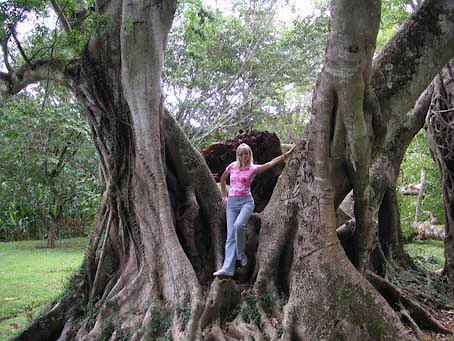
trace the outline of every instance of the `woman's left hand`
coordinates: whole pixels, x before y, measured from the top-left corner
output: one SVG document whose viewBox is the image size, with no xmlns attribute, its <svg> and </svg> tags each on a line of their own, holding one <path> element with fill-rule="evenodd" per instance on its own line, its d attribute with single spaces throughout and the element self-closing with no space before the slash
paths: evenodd
<svg viewBox="0 0 454 341">
<path fill-rule="evenodd" d="M 294 150 L 296 146 L 295 144 L 294 146 L 293 146 L 284 154 L 286 159 L 287 159 Z"/>
</svg>

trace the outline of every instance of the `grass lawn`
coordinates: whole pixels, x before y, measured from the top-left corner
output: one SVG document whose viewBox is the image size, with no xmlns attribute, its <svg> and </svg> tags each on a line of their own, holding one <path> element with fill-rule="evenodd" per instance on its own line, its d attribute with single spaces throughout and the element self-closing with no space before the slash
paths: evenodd
<svg viewBox="0 0 454 341">
<path fill-rule="evenodd" d="M 86 238 L 75 238 L 56 242 L 56 249 L 45 249 L 46 241 L 28 241 L 0 243 L 0 341 L 10 338 L 27 325 L 30 320 L 40 312 L 52 299 L 60 294 L 67 278 L 81 265 L 84 253 Z"/>
<path fill-rule="evenodd" d="M 404 245 L 404 250 L 413 258 L 415 263 L 420 266 L 430 271 L 435 271 L 441 269 L 444 265 L 445 260 L 444 255 L 444 245 L 443 241 L 433 240 L 423 240 L 421 241 L 414 241 L 410 243 Z"/>
</svg>

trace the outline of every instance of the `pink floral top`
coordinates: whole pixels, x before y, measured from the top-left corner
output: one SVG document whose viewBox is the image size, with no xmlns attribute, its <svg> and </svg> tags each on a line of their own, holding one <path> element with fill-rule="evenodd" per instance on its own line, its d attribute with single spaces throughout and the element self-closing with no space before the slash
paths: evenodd
<svg viewBox="0 0 454 341">
<path fill-rule="evenodd" d="M 253 165 L 247 168 L 241 169 L 241 170 L 235 167 L 236 162 L 232 162 L 226 169 L 226 172 L 230 174 L 230 183 L 229 196 L 239 197 L 240 196 L 248 196 L 251 192 L 251 185 L 254 178 L 257 172 L 257 166 Z"/>
</svg>

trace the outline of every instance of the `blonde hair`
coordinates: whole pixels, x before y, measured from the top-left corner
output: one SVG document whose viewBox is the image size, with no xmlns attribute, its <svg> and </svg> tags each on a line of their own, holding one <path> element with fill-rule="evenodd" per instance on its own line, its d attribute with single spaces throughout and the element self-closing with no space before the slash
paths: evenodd
<svg viewBox="0 0 454 341">
<path fill-rule="evenodd" d="M 252 150 L 249 145 L 246 144 L 246 143 L 242 143 L 237 147 L 236 152 L 236 162 L 235 167 L 238 169 L 246 168 L 247 167 L 251 167 L 253 164 L 253 154 Z M 249 154 L 250 158 L 249 159 L 249 164 L 247 165 L 241 165 L 238 155 L 241 150 L 247 150 Z"/>
</svg>

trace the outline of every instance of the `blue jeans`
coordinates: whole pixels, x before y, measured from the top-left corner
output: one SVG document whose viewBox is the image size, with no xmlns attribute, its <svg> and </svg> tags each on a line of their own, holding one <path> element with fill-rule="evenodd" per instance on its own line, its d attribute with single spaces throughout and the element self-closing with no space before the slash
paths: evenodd
<svg viewBox="0 0 454 341">
<path fill-rule="evenodd" d="M 229 195 L 226 210 L 227 226 L 227 237 L 225 247 L 225 257 L 222 269 L 233 275 L 235 271 L 235 263 L 237 259 L 241 259 L 246 256 L 244 252 L 245 244 L 245 235 L 247 223 L 255 208 L 255 204 L 252 195 L 238 197 L 230 196 Z"/>
</svg>

